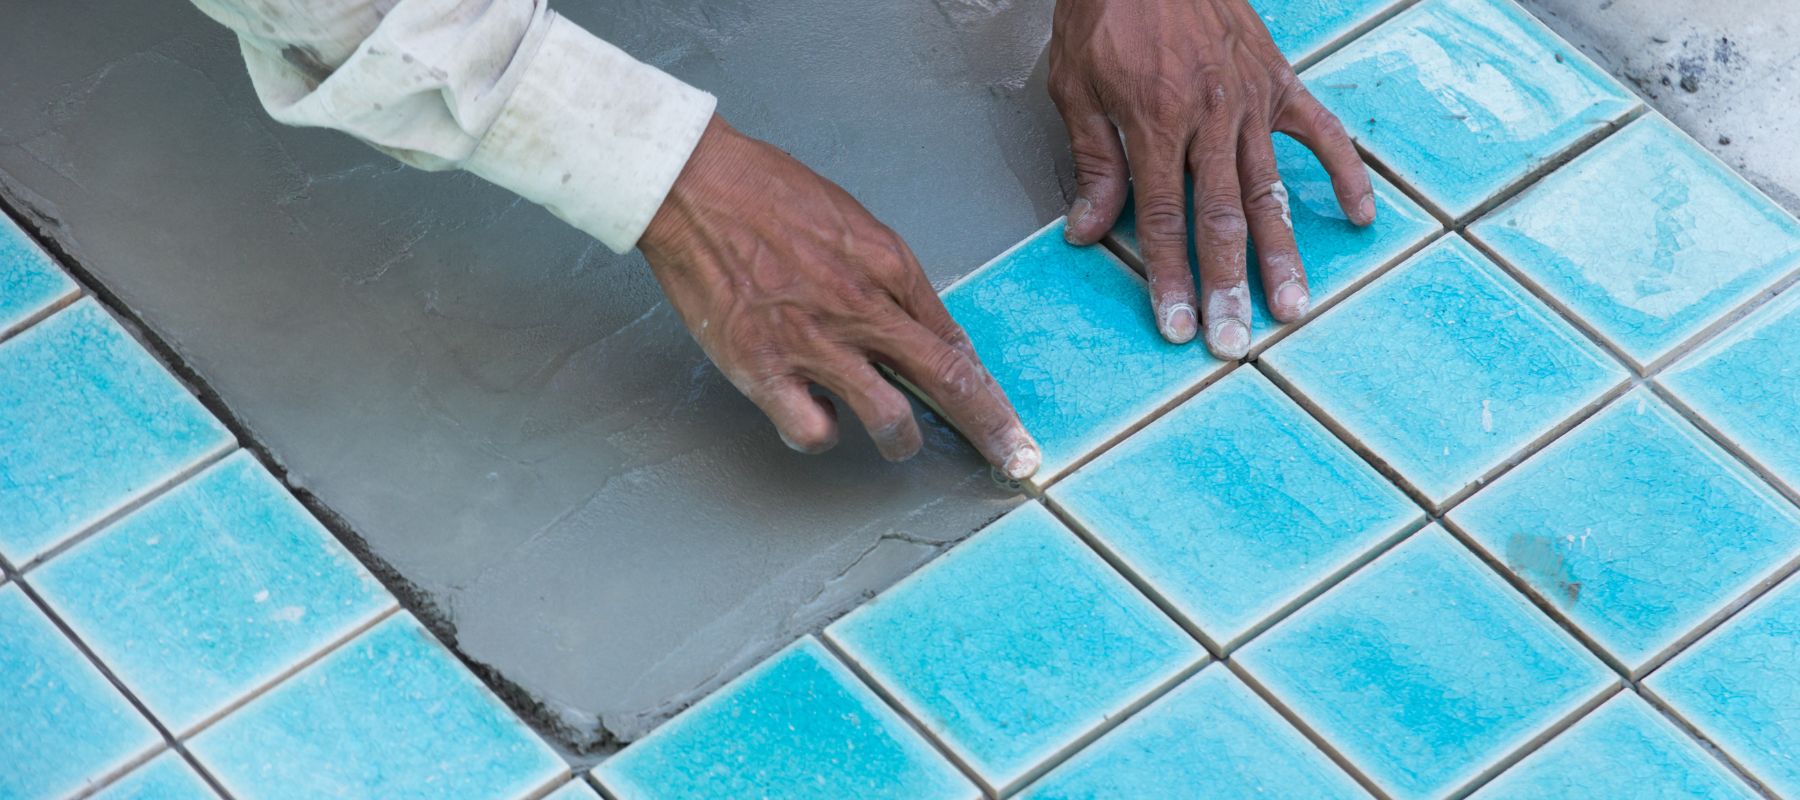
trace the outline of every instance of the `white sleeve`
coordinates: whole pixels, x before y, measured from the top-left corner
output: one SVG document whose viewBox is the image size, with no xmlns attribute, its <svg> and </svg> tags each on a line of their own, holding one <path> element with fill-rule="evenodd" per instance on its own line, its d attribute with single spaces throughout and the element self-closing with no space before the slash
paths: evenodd
<svg viewBox="0 0 1800 800">
<path fill-rule="evenodd" d="M 192 0 L 204 12 L 235 31 L 259 98 L 273 118 L 286 124 L 332 128 L 354 135 L 410 164 L 428 170 L 463 168 L 541 205 L 619 253 L 633 248 L 687 161 L 713 113 L 715 98 L 631 57 L 544 7 L 542 0 Z"/>
</svg>

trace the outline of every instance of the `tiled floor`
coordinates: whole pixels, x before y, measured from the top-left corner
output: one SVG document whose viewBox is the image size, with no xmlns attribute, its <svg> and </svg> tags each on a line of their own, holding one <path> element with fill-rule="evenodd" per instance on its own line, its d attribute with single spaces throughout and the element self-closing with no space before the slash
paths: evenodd
<svg viewBox="0 0 1800 800">
<path fill-rule="evenodd" d="M 1800 227 L 1507 0 L 1256 0 L 1312 91 L 1342 115 L 1380 175 L 1376 226 L 1350 228 L 1311 156 L 1284 138 L 1277 149 L 1319 306 L 1299 324 L 1258 323 L 1251 361 L 1228 364 L 1154 334 L 1128 222 L 1101 248 L 1071 248 L 1053 223 L 944 293 L 1047 452 L 1029 502 L 816 636 L 803 638 L 586 775 L 576 776 L 386 593 L 128 333 L 14 230 L 0 237 L 0 442 L 0 461 L 0 797 L 133 797 L 818 798 L 1451 797 L 1800 797 L 1800 481 L 1799 342 Z"/>
</svg>

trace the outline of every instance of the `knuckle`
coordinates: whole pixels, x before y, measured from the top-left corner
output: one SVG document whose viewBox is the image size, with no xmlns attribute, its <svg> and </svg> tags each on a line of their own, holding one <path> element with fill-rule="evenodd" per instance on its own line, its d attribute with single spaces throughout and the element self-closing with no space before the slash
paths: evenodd
<svg viewBox="0 0 1800 800">
<path fill-rule="evenodd" d="M 794 448 L 806 453 L 817 453 L 826 450 L 834 443 L 831 435 L 823 426 L 807 425 L 781 430 L 781 435 Z"/>
<path fill-rule="evenodd" d="M 1147 197 L 1138 210 L 1138 225 L 1143 232 L 1149 235 L 1167 238 L 1184 234 L 1186 229 L 1185 213 L 1181 201 L 1172 197 Z"/>
<path fill-rule="evenodd" d="M 927 368 L 933 382 L 944 393 L 943 402 L 960 403 L 969 400 L 980 390 L 980 383 L 973 367 L 963 355 L 947 345 L 932 355 Z"/>
<path fill-rule="evenodd" d="M 1212 203 L 1207 206 L 1200 215 L 1199 226 L 1208 243 L 1223 244 L 1241 241 L 1245 238 L 1247 227 L 1242 209 L 1231 203 Z"/>
</svg>

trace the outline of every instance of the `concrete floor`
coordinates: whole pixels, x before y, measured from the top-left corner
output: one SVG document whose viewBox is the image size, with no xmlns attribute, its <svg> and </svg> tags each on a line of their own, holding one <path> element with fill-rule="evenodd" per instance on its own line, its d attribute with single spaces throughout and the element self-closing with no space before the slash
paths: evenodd
<svg viewBox="0 0 1800 800">
<path fill-rule="evenodd" d="M 257 108 L 230 38 L 183 4 L 104 4 L 91 0 L 20 0 L 0 31 L 0 194 L 89 277 L 136 315 L 206 393 L 444 637 L 490 675 L 521 711 L 581 748 L 632 738 L 781 645 L 879 590 L 1015 503 L 955 436 L 933 424 L 923 456 L 904 466 L 883 465 L 860 435 L 826 458 L 797 457 L 708 365 L 668 311 L 638 256 L 613 256 L 539 210 L 465 176 L 410 172 L 340 135 L 275 126 Z M 1041 86 L 1049 3 L 953 0 L 919 3 L 570 0 L 557 8 L 639 55 L 719 94 L 725 115 L 841 182 L 909 240 L 940 285 L 968 271 L 1061 211 L 1068 176 L 1062 133 Z M 1725 0 L 1689 10 L 1673 0 L 1526 0 L 1528 5 L 1792 210 L 1800 211 L 1800 161 L 1788 146 L 1800 132 L 1795 14 L 1780 0 Z"/>
</svg>

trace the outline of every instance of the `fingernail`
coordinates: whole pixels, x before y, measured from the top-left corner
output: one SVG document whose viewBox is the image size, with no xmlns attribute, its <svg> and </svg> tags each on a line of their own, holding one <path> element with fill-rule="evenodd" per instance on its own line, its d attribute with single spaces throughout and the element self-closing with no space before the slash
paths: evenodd
<svg viewBox="0 0 1800 800">
<path fill-rule="evenodd" d="M 1029 477 L 1036 472 L 1041 462 L 1041 455 L 1037 447 L 1029 441 L 1017 447 L 1007 459 L 1004 466 L 1005 473 L 1011 480 L 1022 480 Z"/>
<path fill-rule="evenodd" d="M 1166 339 L 1175 344 L 1183 344 L 1192 340 L 1196 334 L 1198 325 L 1196 313 L 1192 305 L 1182 302 L 1167 307 L 1164 312 L 1162 329 Z"/>
<path fill-rule="evenodd" d="M 1362 225 L 1370 224 L 1374 221 L 1376 214 L 1376 206 L 1375 201 L 1372 195 L 1365 195 L 1361 201 L 1358 208 L 1358 215 Z"/>
<path fill-rule="evenodd" d="M 1274 298 L 1275 304 L 1286 316 L 1295 317 L 1307 312 L 1310 300 L 1309 293 L 1305 285 L 1297 281 L 1289 281 L 1278 287 Z"/>
<path fill-rule="evenodd" d="M 1208 340 L 1215 355 L 1222 359 L 1231 360 L 1241 359 L 1246 355 L 1250 342 L 1249 329 L 1245 323 L 1236 319 L 1227 319 L 1214 324 L 1209 331 Z"/>
<path fill-rule="evenodd" d="M 1073 243 L 1075 239 L 1074 230 L 1084 222 L 1092 212 L 1093 205 L 1086 197 L 1079 197 L 1071 206 L 1068 212 L 1065 225 L 1065 239 Z"/>
</svg>

